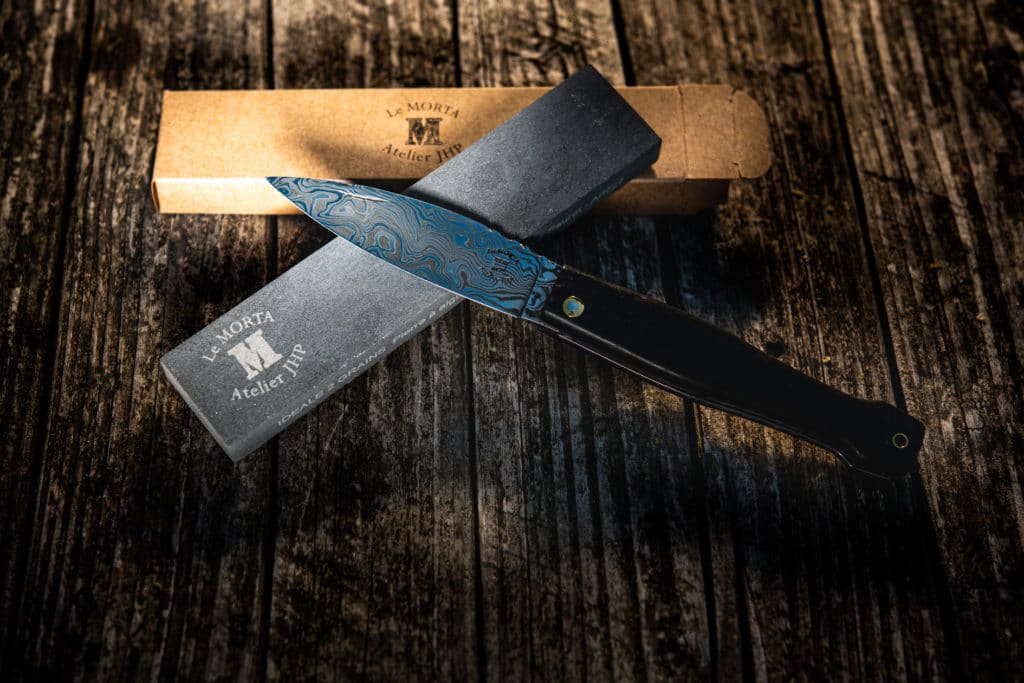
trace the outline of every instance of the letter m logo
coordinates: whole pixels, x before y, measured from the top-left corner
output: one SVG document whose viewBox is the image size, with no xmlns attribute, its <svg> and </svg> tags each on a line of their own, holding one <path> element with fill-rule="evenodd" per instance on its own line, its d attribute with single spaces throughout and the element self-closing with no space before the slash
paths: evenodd
<svg viewBox="0 0 1024 683">
<path fill-rule="evenodd" d="M 247 374 L 247 380 L 251 380 L 267 368 L 280 360 L 283 356 L 274 351 L 264 338 L 262 329 L 259 329 L 242 341 L 231 348 L 226 352 L 237 360 Z"/>
<path fill-rule="evenodd" d="M 406 145 L 442 145 L 443 143 L 440 138 L 439 131 L 440 118 L 426 118 L 424 124 L 424 119 L 420 118 L 407 118 L 409 126 L 409 133 Z"/>
</svg>

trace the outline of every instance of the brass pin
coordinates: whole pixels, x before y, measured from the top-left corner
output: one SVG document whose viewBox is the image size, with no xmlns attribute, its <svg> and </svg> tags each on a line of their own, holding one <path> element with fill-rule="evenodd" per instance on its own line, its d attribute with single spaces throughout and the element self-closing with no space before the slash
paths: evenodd
<svg viewBox="0 0 1024 683">
<path fill-rule="evenodd" d="M 570 318 L 576 318 L 582 315 L 584 311 L 584 302 L 575 296 L 568 296 L 563 302 L 562 309 L 566 316 Z"/>
</svg>

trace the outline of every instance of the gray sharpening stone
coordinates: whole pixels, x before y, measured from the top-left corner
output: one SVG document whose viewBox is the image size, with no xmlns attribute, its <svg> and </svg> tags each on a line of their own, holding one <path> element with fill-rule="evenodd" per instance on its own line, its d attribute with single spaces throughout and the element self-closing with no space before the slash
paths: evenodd
<svg viewBox="0 0 1024 683">
<path fill-rule="evenodd" d="M 237 460 L 255 449 L 456 305 L 461 299 L 381 261 L 341 239 L 334 239 L 164 356 L 160 364 L 173 385 L 231 458 Z M 406 194 L 453 209 L 521 240 L 563 228 L 657 159 L 661 140 L 596 70 L 588 66 L 406 190 Z"/>
</svg>

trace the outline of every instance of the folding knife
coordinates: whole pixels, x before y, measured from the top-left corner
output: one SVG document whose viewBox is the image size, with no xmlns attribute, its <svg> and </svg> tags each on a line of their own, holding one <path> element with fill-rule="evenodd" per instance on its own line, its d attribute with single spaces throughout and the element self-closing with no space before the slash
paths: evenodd
<svg viewBox="0 0 1024 683">
<path fill-rule="evenodd" d="M 911 471 L 923 441 L 924 427 L 918 420 L 892 405 L 849 396 L 791 368 L 727 332 L 661 302 L 560 265 L 472 219 L 424 201 L 370 187 L 332 181 L 291 177 L 270 177 L 270 183 L 309 217 L 336 235 L 392 265 L 455 294 L 511 316 L 527 320 L 563 340 L 584 349 L 671 392 L 778 429 L 832 451 L 851 467 L 876 475 L 895 476 Z"/>
</svg>

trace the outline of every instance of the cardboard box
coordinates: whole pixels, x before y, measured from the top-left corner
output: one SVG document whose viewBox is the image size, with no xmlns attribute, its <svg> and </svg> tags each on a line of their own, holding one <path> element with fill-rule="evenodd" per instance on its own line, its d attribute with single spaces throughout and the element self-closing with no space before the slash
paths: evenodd
<svg viewBox="0 0 1024 683">
<path fill-rule="evenodd" d="M 426 89 L 373 89 L 165 92 L 152 187 L 157 208 L 164 213 L 261 214 L 294 214 L 298 210 L 264 181 L 265 176 L 282 175 L 343 179 L 399 191 L 433 170 L 551 89 L 547 88 L 434 88 Z M 749 96 L 726 85 L 684 85 L 661 87 L 625 87 L 616 89 L 663 140 L 660 158 L 653 166 L 605 200 L 598 208 L 609 212 L 647 215 L 692 213 L 727 200 L 729 180 L 760 177 L 770 166 L 767 125 L 762 110 Z"/>
</svg>

